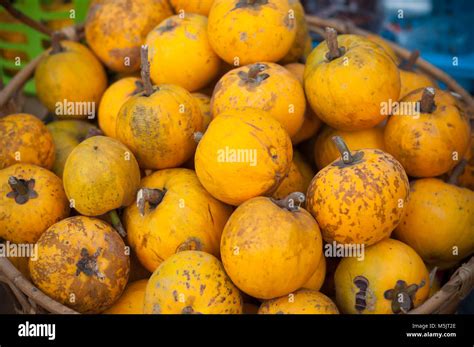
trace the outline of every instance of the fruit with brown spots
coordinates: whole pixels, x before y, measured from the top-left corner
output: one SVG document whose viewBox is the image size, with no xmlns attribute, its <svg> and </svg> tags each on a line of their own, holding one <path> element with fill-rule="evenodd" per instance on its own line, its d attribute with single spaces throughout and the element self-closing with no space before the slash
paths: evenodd
<svg viewBox="0 0 474 347">
<path fill-rule="evenodd" d="M 242 314 L 242 296 L 225 272 L 221 262 L 212 255 L 199 251 L 182 251 L 165 260 L 155 271 L 149 281 L 146 289 L 144 309 L 144 313 L 163 314 Z"/>
<path fill-rule="evenodd" d="M 338 266 L 335 275 L 336 301 L 339 308 L 344 314 L 393 314 L 405 313 L 421 304 L 427 299 L 429 291 L 429 275 L 426 267 L 419 255 L 410 247 L 399 241 L 391 239 L 386 239 L 365 249 L 364 261 L 360 261 L 354 257 L 345 257 Z"/>
<path fill-rule="evenodd" d="M 341 158 L 333 162 L 317 173 L 310 185 L 307 195 L 308 199 L 306 207 L 316 219 L 321 229 L 325 242 L 351 243 L 370 245 L 390 236 L 399 223 L 409 195 L 409 185 L 407 176 L 399 162 L 390 155 L 378 149 L 366 149 L 350 152 L 341 137 L 335 136 L 334 140 L 341 154 Z"/>
<path fill-rule="evenodd" d="M 79 120 L 63 120 L 59 121 L 54 121 L 46 125 L 53 137 L 56 153 L 54 164 L 52 171 L 62 179 L 65 164 L 68 157 L 72 150 L 81 142 L 91 135 L 99 132 L 98 128 L 87 122 Z"/>
<path fill-rule="evenodd" d="M 242 111 L 230 111 L 223 113 L 213 120 L 200 141 L 196 151 L 195 160 L 196 173 L 201 183 L 208 192 L 216 198 L 228 204 L 237 205 L 253 197 L 261 195 L 272 195 L 290 169 L 293 152 L 290 138 L 279 122 L 274 119 L 267 113 L 256 109 L 248 108 Z"/>
<path fill-rule="evenodd" d="M 149 280 L 145 279 L 129 283 L 126 287 L 119 299 L 114 303 L 112 307 L 105 311 L 104 314 L 143 314 L 143 310 L 145 293 L 148 281 Z"/>
<path fill-rule="evenodd" d="M 34 165 L 21 163 L 13 165 L 0 171 L 0 238 L 16 243 L 35 243 L 44 231 L 53 224 L 67 217 L 70 211 L 69 204 L 64 191 L 61 179 L 46 169 Z"/>
<path fill-rule="evenodd" d="M 107 86 L 107 80 L 104 68 L 94 54 L 85 46 L 79 43 L 71 41 L 59 41 L 59 37 L 53 36 L 53 45 L 51 49 L 45 52 L 35 71 L 35 84 L 38 98 L 47 109 L 61 119 L 82 119 L 93 118 L 98 108 L 101 97 Z"/>
<path fill-rule="evenodd" d="M 185 250 L 200 250 L 219 256 L 220 237 L 225 224 L 232 211 L 231 207 L 213 198 L 201 185 L 194 171 L 186 169 L 177 168 L 157 171 L 143 179 L 137 197 L 138 204 L 132 204 L 125 210 L 123 219 L 128 235 L 128 240 L 132 248 L 136 253 L 140 261 L 151 273 L 159 266 L 161 262 L 177 252 Z"/>
<path fill-rule="evenodd" d="M 292 15 L 296 24 L 296 34 L 294 39 L 293 44 L 288 52 L 284 58 L 280 62 L 281 64 L 285 64 L 297 62 L 303 60 L 310 54 L 312 47 L 312 41 L 307 25 L 305 17 L 305 12 L 300 0 L 289 0 L 290 7 L 293 12 Z"/>
<path fill-rule="evenodd" d="M 211 45 L 216 53 L 229 64 L 236 66 L 245 65 L 260 62 L 276 62 L 282 59 L 289 51 L 295 39 L 297 29 L 296 20 L 289 15 L 291 9 L 288 0 L 215 0 L 209 14 L 208 32 Z"/>
<path fill-rule="evenodd" d="M 423 259 L 427 264 L 443 269 L 452 267 L 470 255 L 474 253 L 474 192 L 434 178 L 418 179 L 412 183 L 410 197 L 401 222 L 393 234 L 396 238 L 411 246 Z"/>
<path fill-rule="evenodd" d="M 322 121 L 334 128 L 349 131 L 359 130 L 371 128 L 383 121 L 387 117 L 381 111 L 381 104 L 398 101 L 400 92 L 400 78 L 398 69 L 394 61 L 388 55 L 384 49 L 377 44 L 360 36 L 354 35 L 337 35 L 334 29 L 327 28 L 328 38 L 317 46 L 308 57 L 305 70 L 304 81 L 306 95 L 313 110 Z"/>
<path fill-rule="evenodd" d="M 224 229 L 221 242 L 221 256 L 226 271 L 237 287 L 250 296 L 261 299 L 270 299 L 286 295 L 302 287 L 315 271 L 322 255 L 322 243 L 321 234 L 317 223 L 308 212 L 299 206 L 304 200 L 304 193 L 294 193 L 281 200 L 276 200 L 264 197 L 256 197 L 245 202 L 236 209 L 228 221 Z"/>
<path fill-rule="evenodd" d="M 276 199 L 281 199 L 296 191 L 303 192 L 307 191 L 308 188 L 311 181 L 314 176 L 313 168 L 308 164 L 299 152 L 293 151 L 293 160 L 291 164 L 290 170 L 283 180 L 278 188 L 272 197 Z"/>
<path fill-rule="evenodd" d="M 208 95 L 200 93 L 192 93 L 193 96 L 197 102 L 201 111 L 201 113 L 203 117 L 203 131 L 205 131 L 209 125 L 212 119 L 211 112 L 210 103 L 211 99 Z"/>
<path fill-rule="evenodd" d="M 38 251 L 38 258 L 35 262 L 32 258 L 29 264 L 31 276 L 34 283 L 38 288 L 53 299 L 81 313 L 99 313 L 111 307 L 116 300 L 120 297 L 127 283 L 129 274 L 129 259 L 126 253 L 126 247 L 121 237 L 111 226 L 99 219 L 81 216 L 66 218 L 52 226 L 41 236 L 37 243 Z"/>
<path fill-rule="evenodd" d="M 99 105 L 98 114 L 98 123 L 100 128 L 106 136 L 116 138 L 116 126 L 118 114 L 122 105 L 132 96 L 142 91 L 143 89 L 143 85 L 140 79 L 136 77 L 125 77 L 111 84 L 104 93 Z"/>
<path fill-rule="evenodd" d="M 294 293 L 264 302 L 259 309 L 258 313 L 261 314 L 339 314 L 339 311 L 333 301 L 325 295 L 315 290 L 301 289 Z"/>
<path fill-rule="evenodd" d="M 316 164 L 319 169 L 321 169 L 325 167 L 335 160 L 340 157 L 340 153 L 332 140 L 333 136 L 338 136 L 342 137 L 349 148 L 354 151 L 364 149 L 377 149 L 384 150 L 385 146 L 384 139 L 384 128 L 379 126 L 373 128 L 356 131 L 343 131 L 332 128 L 325 125 L 318 135 L 314 147 L 314 155 Z"/>
<path fill-rule="evenodd" d="M 221 60 L 210 46 L 207 31 L 207 18 L 201 15 L 189 13 L 182 17 L 178 15 L 170 17 L 162 22 L 149 33 L 146 39 L 146 43 L 149 47 L 150 69 L 151 78 L 154 84 L 173 84 L 178 85 L 191 92 L 196 91 L 205 87 L 218 76 L 221 66 Z"/>
<path fill-rule="evenodd" d="M 53 138 L 51 134 L 43 123 L 37 118 L 29 114 L 19 113 L 0 118 L 0 169 L 2 169 L 19 162 L 33 164 L 49 169 L 53 167 L 55 156 L 55 148 Z"/>
<path fill-rule="evenodd" d="M 432 87 L 438 87 L 436 82 L 426 75 L 414 69 L 415 63 L 419 56 L 419 52 L 414 50 L 411 54 L 407 61 L 399 65 L 401 84 L 400 99 L 404 98 L 407 95 L 413 91 L 421 88 Z"/>
<path fill-rule="evenodd" d="M 389 120 L 386 126 L 384 135 L 386 150 L 396 158 L 404 167 L 408 175 L 415 177 L 432 177 L 444 174 L 451 170 L 463 157 L 468 150 L 470 142 L 470 125 L 467 117 L 455 98 L 448 92 L 432 88 L 425 88 L 412 92 L 401 101 L 415 106 L 419 102 L 419 113 L 393 115 Z"/>
<path fill-rule="evenodd" d="M 117 72 L 133 72 L 139 70 L 140 64 L 140 47 L 145 41 L 146 35 L 157 25 L 166 18 L 173 14 L 171 8 L 166 0 L 105 0 L 91 4 L 85 25 L 85 33 L 87 42 L 92 49 L 102 62 L 110 69 Z"/>
<path fill-rule="evenodd" d="M 66 193 L 74 208 L 81 214 L 91 216 L 98 216 L 121 207 L 127 206 L 133 203 L 140 183 L 140 171 L 136 159 L 127 147 L 115 139 L 103 136 L 94 136 L 84 141 L 74 148 L 67 159 L 63 173 L 64 187 Z"/>
<path fill-rule="evenodd" d="M 304 91 L 301 84 L 295 76 L 286 69 L 277 64 L 271 63 L 256 63 L 254 64 L 231 70 L 220 79 L 215 88 L 211 101 L 211 112 L 214 118 L 227 111 L 234 110 L 241 110 L 247 107 L 257 108 L 267 112 L 274 118 L 279 121 L 291 137 L 295 135 L 303 124 L 306 105 Z"/>
</svg>

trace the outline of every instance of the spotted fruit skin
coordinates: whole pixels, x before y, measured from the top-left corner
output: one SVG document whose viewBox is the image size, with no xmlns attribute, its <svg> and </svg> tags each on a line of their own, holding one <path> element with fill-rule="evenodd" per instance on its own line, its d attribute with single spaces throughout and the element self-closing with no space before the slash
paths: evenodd
<svg viewBox="0 0 474 347">
<path fill-rule="evenodd" d="M 240 0 L 215 0 L 209 14 L 208 30 L 210 43 L 216 53 L 226 62 L 233 65 L 237 61 L 239 65 L 246 65 L 260 61 L 277 62 L 287 54 L 293 44 L 296 34 L 296 21 L 290 18 L 290 6 L 288 0 L 273 0 L 260 4 L 258 0 L 255 4 L 239 5 Z M 259 28 L 258 32 L 254 28 Z"/>
<path fill-rule="evenodd" d="M 208 95 L 201 93 L 192 93 L 193 96 L 197 102 L 201 111 L 201 113 L 203 117 L 203 130 L 205 131 L 209 125 L 212 119 L 210 105 L 211 99 Z"/>
<path fill-rule="evenodd" d="M 149 48 L 150 74 L 152 81 L 156 84 L 176 84 L 191 92 L 201 89 L 206 86 L 217 77 L 221 67 L 221 59 L 212 49 L 209 43 L 207 31 L 208 21 L 206 17 L 198 14 L 189 13 L 184 16 L 176 15 L 168 18 L 162 22 L 147 35 L 146 42 Z"/>
<path fill-rule="evenodd" d="M 195 163 L 196 173 L 201 183 L 209 193 L 217 199 L 231 205 L 238 205 L 255 196 L 273 194 L 290 169 L 293 152 L 290 138 L 279 122 L 263 111 L 249 108 L 242 111 L 231 111 L 223 113 L 213 120 L 198 145 L 195 157 Z M 237 156 L 238 150 L 244 150 L 244 156 Z M 233 158 L 232 153 L 236 154 Z"/>
<path fill-rule="evenodd" d="M 418 179 L 412 183 L 410 197 L 401 222 L 393 234 L 396 238 L 409 245 L 420 255 L 427 264 L 443 269 L 452 267 L 470 255 L 474 252 L 474 192 L 468 189 L 455 186 L 434 178 Z"/>
<path fill-rule="evenodd" d="M 144 313 L 161 314 L 241 314 L 243 305 L 241 295 L 225 272 L 221 262 L 212 255 L 199 251 L 183 251 L 172 256 L 165 261 L 155 270 L 148 283 L 145 296 Z"/>
<path fill-rule="evenodd" d="M 54 54 L 49 50 L 45 52 L 35 71 L 35 83 L 38 98 L 48 111 L 55 114 L 59 119 L 86 119 L 95 116 L 95 114 L 90 114 L 86 111 L 97 111 L 101 97 L 107 86 L 107 77 L 103 67 L 97 58 L 87 46 L 73 41 L 60 41 L 62 51 Z M 73 105 L 73 109 L 68 106 Z M 86 104 L 86 108 L 81 106 Z"/>
<path fill-rule="evenodd" d="M 285 57 L 279 63 L 284 64 L 293 63 L 298 61 L 307 57 L 311 51 L 312 45 L 312 40 L 310 35 L 308 29 L 305 17 L 305 12 L 303 6 L 299 0 L 288 0 L 290 6 L 293 11 L 293 14 L 296 25 L 296 34 L 294 39 L 293 44 L 288 52 Z"/>
<path fill-rule="evenodd" d="M 453 95 L 447 92 L 435 88 L 434 102 L 436 106 L 433 112 L 429 113 L 420 112 L 418 116 L 402 114 L 390 117 L 385 128 L 384 137 L 386 150 L 396 158 L 404 167 L 408 175 L 415 177 L 434 177 L 446 173 L 456 166 L 468 150 L 470 142 L 470 127 L 468 118 Z M 401 100 L 405 103 L 414 103 L 420 100 L 425 89 L 417 89 Z"/>
<path fill-rule="evenodd" d="M 271 63 L 257 63 L 261 68 L 257 78 L 267 75 L 268 77 L 257 84 L 253 79 L 246 80 L 246 76 L 250 75 L 250 71 L 256 64 L 245 66 L 231 70 L 220 79 L 214 90 L 211 101 L 211 112 L 214 118 L 227 111 L 236 110 L 240 110 L 250 107 L 260 109 L 267 112 L 274 118 L 279 121 L 291 137 L 295 135 L 303 124 L 306 107 L 306 102 L 303 88 L 301 84 L 295 76 L 286 69 L 277 64 Z"/>
<path fill-rule="evenodd" d="M 251 296 L 261 299 L 270 299 L 286 295 L 302 287 L 315 271 L 322 255 L 322 240 L 320 231 L 316 222 L 306 210 L 299 208 L 295 211 L 289 211 L 276 205 L 271 199 L 264 197 L 257 197 L 247 201 L 238 207 L 231 216 L 224 229 L 221 242 L 221 255 L 224 266 L 229 276 L 238 288 Z"/>
<path fill-rule="evenodd" d="M 193 170 L 177 168 L 157 171 L 143 179 L 140 186 L 165 191 L 164 199 L 155 207 L 146 203 L 144 217 L 140 215 L 136 204 L 132 204 L 125 210 L 123 220 L 128 236 L 128 240 L 132 248 L 136 253 L 140 261 L 151 273 L 166 259 L 177 252 L 184 250 L 198 250 L 219 256 L 220 239 L 224 226 L 232 211 L 231 207 L 215 199 L 203 187 Z"/>
<path fill-rule="evenodd" d="M 134 202 L 136 194 L 140 181 L 140 171 L 136 159 L 127 147 L 115 139 L 103 136 L 94 136 L 80 143 L 70 154 L 66 162 L 63 176 L 65 192 L 77 211 L 83 215 L 92 216 L 98 216 L 118 208 L 128 206 Z"/>
<path fill-rule="evenodd" d="M 146 35 L 157 25 L 163 20 L 173 14 L 170 6 L 166 0 L 157 0 L 153 1 L 145 0 L 103 0 L 91 4 L 85 24 L 85 32 L 87 42 L 94 52 L 105 65 L 110 69 L 116 72 L 131 72 L 138 71 L 140 67 L 140 46 L 145 43 Z"/>
<path fill-rule="evenodd" d="M 400 92 L 400 79 L 398 67 L 381 46 L 360 36 L 354 35 L 339 35 L 337 39 L 339 47 L 345 47 L 345 53 L 340 57 L 330 61 L 325 57 L 329 50 L 326 41 L 321 42 L 311 53 L 307 59 L 304 77 L 305 92 L 312 109 L 321 120 L 332 127 L 340 130 L 353 131 L 371 128 L 383 121 L 388 116 L 381 113 L 381 104 L 398 101 Z"/>
<path fill-rule="evenodd" d="M 30 258 L 29 268 L 33 282 L 43 292 L 55 300 L 81 313 L 99 313 L 109 308 L 119 298 L 127 283 L 129 274 L 129 258 L 126 254 L 126 247 L 121 237 L 110 225 L 99 219 L 82 216 L 75 216 L 63 220 L 51 226 L 41 237 L 37 242 L 38 250 L 38 257 L 36 261 Z"/>
<path fill-rule="evenodd" d="M 427 299 L 429 292 L 429 273 L 420 256 L 410 247 L 399 241 L 391 239 L 386 239 L 365 249 L 364 261 L 360 261 L 354 257 L 347 257 L 342 259 L 336 270 L 335 277 L 336 299 L 337 304 L 342 313 L 349 314 L 386 314 L 401 313 L 398 300 L 404 303 L 407 311 L 420 305 Z M 416 286 L 414 292 L 406 293 L 406 288 L 398 293 L 394 290 L 399 280 L 401 287 Z M 367 280 L 368 286 L 361 287 L 360 281 Z M 356 295 L 362 299 L 356 302 Z"/>
<path fill-rule="evenodd" d="M 100 128 L 106 136 L 116 138 L 116 125 L 118 114 L 122 105 L 132 96 L 142 91 L 142 83 L 140 79 L 135 77 L 125 77 L 111 84 L 104 93 L 100 102 L 98 113 L 98 123 Z"/>
<path fill-rule="evenodd" d="M 195 133 L 203 130 L 203 118 L 197 102 L 189 92 L 177 85 L 164 84 L 154 87 L 153 93 L 147 97 L 143 92 L 132 96 L 121 108 L 118 115 L 116 126 L 116 137 L 133 152 L 142 168 L 147 169 L 161 169 L 178 167 L 191 157 L 196 148 L 196 142 L 193 137 Z"/>
<path fill-rule="evenodd" d="M 312 179 L 314 176 L 313 170 L 310 165 L 306 162 L 301 154 L 295 150 L 293 153 L 293 160 L 291 164 L 290 170 L 287 175 L 282 181 L 279 187 L 272 196 L 273 198 L 278 199 L 282 199 L 294 192 L 306 192 Z"/>
<path fill-rule="evenodd" d="M 263 302 L 258 311 L 259 314 L 338 314 L 339 312 L 334 302 L 324 294 L 314 290 L 301 289 L 293 293 L 289 294 L 289 295 Z"/>
<path fill-rule="evenodd" d="M 9 115 L 0 119 L 0 169 L 2 169 L 19 162 L 33 164 L 49 169 L 53 168 L 55 157 L 55 148 L 53 138 L 51 134 L 43 123 L 38 118 L 29 114 L 21 113 Z"/>
<path fill-rule="evenodd" d="M 148 282 L 148 279 L 145 279 L 129 283 L 126 287 L 124 291 L 118 300 L 111 307 L 105 311 L 104 310 L 104 314 L 143 314 L 143 310 L 145 293 Z"/>
<path fill-rule="evenodd" d="M 34 165 L 19 163 L 4 169 L 0 170 L 0 237 L 14 243 L 35 243 L 39 238 L 43 232 L 55 223 L 69 216 L 70 209 L 68 200 L 64 191 L 61 179 L 46 169 Z M 17 179 L 30 180 L 34 180 L 34 185 L 33 190 L 38 195 L 34 198 L 29 198 L 26 203 L 22 204 L 18 203 L 14 198 L 7 196 L 13 191 L 8 182 L 11 175 Z"/>
<path fill-rule="evenodd" d="M 322 231 L 323 237 L 326 242 L 336 242 L 346 244 L 353 243 L 371 245 L 389 236 L 399 223 L 409 195 L 409 184 L 407 176 L 402 166 L 390 155 L 380 150 L 374 149 L 365 149 L 360 151 L 363 155 L 362 159 L 357 163 L 345 166 L 340 159 L 335 161 L 317 173 L 310 185 L 307 194 L 307 208 L 316 219 Z"/>
<path fill-rule="evenodd" d="M 189 13 L 195 13 L 200 14 L 204 16 L 207 16 L 214 1 L 215 0 L 195 0 L 191 1 L 185 0 L 170 0 L 170 3 L 176 13 L 180 13 L 180 11 L 184 11 L 185 15 Z"/>
</svg>

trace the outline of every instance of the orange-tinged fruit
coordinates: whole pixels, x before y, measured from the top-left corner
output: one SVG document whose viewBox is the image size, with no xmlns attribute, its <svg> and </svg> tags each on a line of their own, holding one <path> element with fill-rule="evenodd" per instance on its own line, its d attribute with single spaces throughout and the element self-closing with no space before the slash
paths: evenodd
<svg viewBox="0 0 474 347">
<path fill-rule="evenodd" d="M 103 314 L 142 314 L 144 305 L 145 291 L 149 280 L 145 279 L 129 283 L 126 287 L 124 291 L 120 297 L 113 305 L 113 306 L 106 310 Z"/>
<path fill-rule="evenodd" d="M 280 185 L 272 197 L 276 199 L 281 199 L 287 196 L 293 192 L 306 192 L 312 179 L 314 176 L 313 170 L 309 164 L 305 162 L 304 158 L 302 156 L 299 152 L 293 151 L 293 160 L 291 164 L 290 170 L 286 176 L 282 181 Z"/>
<path fill-rule="evenodd" d="M 127 283 L 129 272 L 129 258 L 126 254 L 126 247 L 121 237 L 111 226 L 99 219 L 81 216 L 75 216 L 63 220 L 51 226 L 41 237 L 37 242 L 38 252 L 38 258 L 35 262 L 32 257 L 29 264 L 31 276 L 34 283 L 38 288 L 53 299 L 81 313 L 99 313 L 111 307 L 115 301 L 119 298 Z"/>
<path fill-rule="evenodd" d="M 318 291 L 320 290 L 325 280 L 326 276 L 326 260 L 325 256 L 322 256 L 319 262 L 316 270 L 310 278 L 302 287 L 303 288 Z"/>
<path fill-rule="evenodd" d="M 259 309 L 258 313 L 261 314 L 340 314 L 334 302 L 325 295 L 315 290 L 301 289 L 294 293 L 264 302 Z"/>
<path fill-rule="evenodd" d="M 0 118 L 0 169 L 2 169 L 19 162 L 33 164 L 49 169 L 53 168 L 55 157 L 55 148 L 53 138 L 45 125 L 37 118 L 32 115 L 23 113 L 19 113 Z"/>
<path fill-rule="evenodd" d="M 281 59 L 280 63 L 283 64 L 291 63 L 299 61 L 307 57 L 311 51 L 312 44 L 311 43 L 311 39 L 305 17 L 305 12 L 300 0 L 289 0 L 290 7 L 293 12 L 292 15 L 296 24 L 296 33 L 295 38 L 291 47 L 287 54 Z M 309 46 L 307 45 L 309 40 Z"/>
<path fill-rule="evenodd" d="M 67 217 L 70 211 L 69 204 L 64 191 L 61 179 L 46 169 L 34 165 L 19 163 L 0 170 L 0 238 L 16 243 L 35 243 L 44 231 L 55 223 Z"/>
<path fill-rule="evenodd" d="M 170 0 L 170 3 L 176 13 L 180 14 L 183 10 L 185 16 L 189 13 L 195 13 L 207 16 L 214 1 L 214 0 Z"/>
<path fill-rule="evenodd" d="M 221 263 L 215 256 L 199 251 L 182 251 L 170 257 L 157 268 L 149 280 L 145 296 L 144 313 L 163 314 L 242 314 L 242 296 L 225 272 Z"/>
</svg>

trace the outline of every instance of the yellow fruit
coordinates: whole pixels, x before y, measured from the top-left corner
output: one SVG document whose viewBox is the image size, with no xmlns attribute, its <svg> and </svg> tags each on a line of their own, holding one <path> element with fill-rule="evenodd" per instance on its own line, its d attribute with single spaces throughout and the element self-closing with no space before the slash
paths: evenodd
<svg viewBox="0 0 474 347">
<path fill-rule="evenodd" d="M 114 303 L 112 307 L 105 311 L 104 314 L 142 314 L 143 312 L 145 293 L 148 281 L 147 279 L 143 280 L 137 281 L 128 284 L 125 289 L 120 298 Z"/>
<path fill-rule="evenodd" d="M 184 11 L 184 15 L 188 16 L 188 13 L 195 13 L 207 16 L 214 1 L 215 0 L 170 0 L 170 3 L 176 13 L 181 13 L 181 11 Z"/>
<path fill-rule="evenodd" d="M 293 151 L 293 160 L 291 164 L 290 171 L 282 181 L 276 192 L 271 196 L 276 199 L 281 199 L 285 197 L 294 192 L 306 192 L 312 179 L 314 176 L 313 170 L 309 164 L 305 162 L 304 158 L 302 156 L 299 152 Z"/>
<path fill-rule="evenodd" d="M 305 289 L 300 289 L 294 293 L 278 298 L 266 301 L 260 306 L 258 313 L 261 314 L 338 314 L 339 312 L 336 306 L 332 300 L 318 291 Z"/>
<path fill-rule="evenodd" d="M 155 271 L 149 281 L 146 289 L 144 309 L 144 313 L 165 314 L 242 314 L 242 298 L 239 291 L 232 283 L 219 260 L 210 254 L 199 251 L 183 251 L 172 256 L 162 263 Z"/>
<path fill-rule="evenodd" d="M 326 260 L 325 256 L 322 256 L 319 262 L 316 270 L 310 278 L 302 287 L 303 288 L 318 291 L 320 290 L 325 280 L 326 274 Z"/>
</svg>

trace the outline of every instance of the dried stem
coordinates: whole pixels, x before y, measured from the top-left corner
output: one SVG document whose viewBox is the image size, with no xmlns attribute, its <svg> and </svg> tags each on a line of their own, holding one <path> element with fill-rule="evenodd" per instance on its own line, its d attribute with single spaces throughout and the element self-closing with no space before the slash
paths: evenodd
<svg viewBox="0 0 474 347">
<path fill-rule="evenodd" d="M 453 185 L 457 185 L 458 184 L 458 180 L 460 176 L 464 171 L 467 164 L 467 160 L 466 159 L 462 159 L 459 163 L 453 170 L 448 180 L 448 183 Z"/>
<path fill-rule="evenodd" d="M 150 77 L 150 65 L 148 59 L 148 46 L 144 44 L 141 48 L 141 76 L 144 87 L 144 93 L 146 96 L 150 96 L 153 92 L 153 88 Z"/>
<path fill-rule="evenodd" d="M 17 193 L 21 195 L 27 195 L 29 191 L 27 184 L 23 181 L 18 180 L 16 177 L 12 176 L 10 176 L 8 180 L 8 183 L 12 190 Z"/>
<path fill-rule="evenodd" d="M 334 28 L 328 27 L 327 26 L 325 30 L 326 34 L 326 40 L 329 51 L 326 56 L 328 60 L 332 60 L 338 58 L 343 54 L 338 46 L 337 36 L 337 32 Z"/>
<path fill-rule="evenodd" d="M 54 32 L 51 37 L 51 45 L 52 47 L 51 54 L 56 54 L 64 51 L 64 49 L 62 45 L 61 46 L 61 41 L 63 38 L 63 34 L 62 34 L 59 32 Z"/>
<path fill-rule="evenodd" d="M 288 210 L 289 211 L 297 211 L 300 207 L 305 201 L 305 194 L 300 192 L 293 192 L 286 197 L 282 199 L 271 199 L 273 203 L 282 208 L 284 208 Z"/>
<path fill-rule="evenodd" d="M 341 155 L 344 164 L 351 164 L 354 162 L 354 158 L 351 153 L 347 145 L 344 141 L 342 137 L 338 136 L 334 136 L 333 138 L 332 136 L 332 140 L 336 146 Z"/>
<path fill-rule="evenodd" d="M 408 71 L 412 71 L 420 55 L 420 53 L 418 50 L 414 50 L 410 55 L 408 59 L 404 63 L 400 65 L 400 69 L 401 68 Z"/>
<path fill-rule="evenodd" d="M 117 210 L 113 210 L 108 213 L 111 220 L 111 222 L 113 226 L 123 238 L 127 236 L 127 234 L 122 224 L 119 216 L 118 215 Z"/>
<path fill-rule="evenodd" d="M 435 97 L 435 89 L 431 87 L 429 87 L 424 89 L 421 100 L 420 101 L 420 111 L 423 113 L 432 113 L 436 107 L 434 99 Z"/>
<path fill-rule="evenodd" d="M 166 189 L 161 190 L 159 189 L 145 188 L 141 188 L 137 194 L 137 198 L 136 203 L 140 214 L 144 217 L 145 211 L 145 206 L 147 202 L 152 206 L 155 207 L 159 205 L 163 199 L 166 193 Z"/>
<path fill-rule="evenodd" d="M 33 19 L 19 11 L 12 5 L 11 1 L 7 0 L 0 0 L 0 5 L 4 7 L 7 12 L 8 12 L 19 21 L 38 31 L 39 31 L 49 36 L 53 35 L 53 31 L 45 25 Z"/>
</svg>

